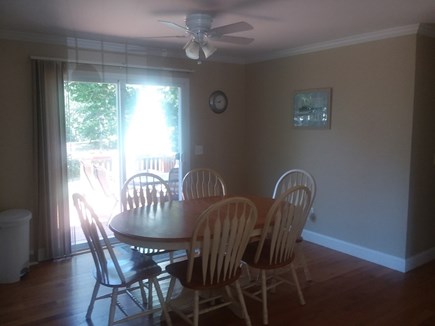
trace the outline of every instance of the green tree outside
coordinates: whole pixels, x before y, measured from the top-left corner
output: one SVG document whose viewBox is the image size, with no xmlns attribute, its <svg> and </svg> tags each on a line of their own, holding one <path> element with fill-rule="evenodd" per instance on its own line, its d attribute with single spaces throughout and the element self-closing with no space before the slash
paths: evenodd
<svg viewBox="0 0 435 326">
<path fill-rule="evenodd" d="M 118 148 L 118 111 L 117 84 L 111 83 L 78 82 L 74 81 L 64 83 L 66 108 L 65 112 L 66 124 L 66 139 L 67 143 L 81 143 L 81 148 L 89 150 L 113 150 Z M 162 105 L 168 126 L 171 130 L 171 141 L 174 152 L 178 151 L 178 125 L 179 91 L 178 87 L 161 86 L 163 101 Z M 122 95 L 124 106 L 123 110 L 125 127 L 128 128 L 133 116 L 138 95 L 138 89 L 132 85 L 127 85 Z M 68 163 L 70 176 L 78 176 L 80 167 L 78 162 L 74 162 L 69 156 Z"/>
</svg>

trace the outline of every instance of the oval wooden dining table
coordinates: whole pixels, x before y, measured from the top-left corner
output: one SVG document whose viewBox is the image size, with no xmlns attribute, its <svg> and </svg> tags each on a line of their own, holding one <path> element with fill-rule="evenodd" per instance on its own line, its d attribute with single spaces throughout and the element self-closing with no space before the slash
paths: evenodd
<svg viewBox="0 0 435 326">
<path fill-rule="evenodd" d="M 134 246 L 168 250 L 175 250 L 188 249 L 196 220 L 204 210 L 212 204 L 217 202 L 223 199 L 236 196 L 219 196 L 199 199 L 167 202 L 167 203 L 145 206 L 122 212 L 111 219 L 109 223 L 109 227 L 119 241 Z M 242 196 L 251 200 L 255 205 L 258 212 L 258 216 L 253 236 L 259 235 L 263 226 L 267 213 L 274 202 L 274 198 L 255 196 Z"/>
</svg>

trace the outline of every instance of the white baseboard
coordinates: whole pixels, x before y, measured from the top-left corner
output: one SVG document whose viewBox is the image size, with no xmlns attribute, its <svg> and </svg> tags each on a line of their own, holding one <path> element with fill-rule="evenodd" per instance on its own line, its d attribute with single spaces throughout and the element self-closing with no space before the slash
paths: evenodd
<svg viewBox="0 0 435 326">
<path fill-rule="evenodd" d="M 406 272 L 406 263 L 405 259 L 394 256 L 370 249 L 350 243 L 334 238 L 313 232 L 305 229 L 302 234 L 303 238 L 308 241 L 337 251 L 342 252 L 361 259 L 368 261 L 402 272 Z"/>
<path fill-rule="evenodd" d="M 327 236 L 307 230 L 304 230 L 302 235 L 305 240 L 337 251 L 342 252 L 361 259 L 372 262 L 385 267 L 402 272 L 407 272 L 435 259 L 435 247 L 410 257 L 406 259 L 394 256 L 360 246 Z"/>
</svg>

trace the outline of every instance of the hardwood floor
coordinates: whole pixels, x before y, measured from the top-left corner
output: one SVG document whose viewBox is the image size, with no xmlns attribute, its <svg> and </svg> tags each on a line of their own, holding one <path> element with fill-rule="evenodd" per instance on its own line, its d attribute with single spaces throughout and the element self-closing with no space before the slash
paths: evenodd
<svg viewBox="0 0 435 326">
<path fill-rule="evenodd" d="M 305 253 L 314 281 L 309 285 L 303 283 L 303 290 L 307 304 L 300 307 L 294 287 L 281 286 L 275 294 L 269 295 L 269 325 L 431 325 L 435 325 L 435 261 L 405 274 L 388 269 L 305 241 Z M 20 282 L 0 285 L 0 325 L 107 325 L 108 301 L 97 301 L 90 323 L 84 319 L 94 283 L 91 273 L 93 265 L 90 254 L 82 254 L 63 260 L 38 264 L 32 267 L 29 272 Z M 221 310 L 200 317 L 200 324 L 209 326 L 236 325 L 244 325 L 244 322 L 229 311 Z M 246 298 L 247 306 L 253 325 L 261 325 L 261 304 Z M 137 320 L 128 325 L 148 325 L 159 324 L 159 319 L 156 315 L 154 319 Z M 186 325 L 180 320 L 171 313 L 174 325 Z M 162 283 L 163 291 L 167 286 L 167 281 Z M 303 280 L 303 274 L 300 270 L 300 279 Z"/>
</svg>

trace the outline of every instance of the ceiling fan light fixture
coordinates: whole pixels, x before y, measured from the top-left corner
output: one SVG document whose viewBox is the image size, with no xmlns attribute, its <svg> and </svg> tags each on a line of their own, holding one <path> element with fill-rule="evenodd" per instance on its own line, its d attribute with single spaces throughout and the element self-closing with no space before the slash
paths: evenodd
<svg viewBox="0 0 435 326">
<path fill-rule="evenodd" d="M 209 43 L 205 43 L 207 44 L 202 45 L 202 47 L 201 47 L 206 59 L 210 57 L 217 49 Z"/>
<path fill-rule="evenodd" d="M 196 42 L 192 40 L 186 45 L 185 50 L 186 56 L 191 59 L 197 60 L 198 58 L 199 60 L 200 45 Z"/>
</svg>

